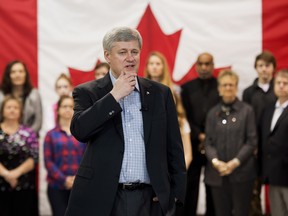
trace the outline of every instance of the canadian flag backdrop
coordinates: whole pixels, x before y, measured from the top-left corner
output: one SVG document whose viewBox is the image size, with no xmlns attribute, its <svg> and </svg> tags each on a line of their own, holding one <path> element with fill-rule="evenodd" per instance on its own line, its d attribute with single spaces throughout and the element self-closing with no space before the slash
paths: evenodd
<svg viewBox="0 0 288 216">
<path fill-rule="evenodd" d="M 157 50 L 163 52 L 167 58 L 173 79 L 176 83 L 180 84 L 197 76 L 194 65 L 197 55 L 202 52 L 209 52 L 213 54 L 215 59 L 215 77 L 221 68 L 231 67 L 240 75 L 239 92 L 239 97 L 242 93 L 243 89 L 252 83 L 256 75 L 253 67 L 255 56 L 263 50 L 269 50 L 275 54 L 278 62 L 278 69 L 288 68 L 288 0 L 162 0 L 138 0 L 134 1 L 126 0 L 48 0 L 0 0 L 0 73 L 1 77 L 6 64 L 11 60 L 20 59 L 27 63 L 34 85 L 39 88 L 45 113 L 47 108 L 58 99 L 54 90 L 54 82 L 61 72 L 70 73 L 75 84 L 92 79 L 92 71 L 98 61 L 104 61 L 102 46 L 102 39 L 105 33 L 113 27 L 122 26 L 128 26 L 137 28 L 143 36 L 144 43 L 141 55 L 142 62 L 140 66 L 139 75 L 143 74 L 146 57 L 150 51 Z M 44 117 L 43 133 L 47 131 Z M 50 210 L 43 207 L 41 211 L 45 213 Z"/>
</svg>

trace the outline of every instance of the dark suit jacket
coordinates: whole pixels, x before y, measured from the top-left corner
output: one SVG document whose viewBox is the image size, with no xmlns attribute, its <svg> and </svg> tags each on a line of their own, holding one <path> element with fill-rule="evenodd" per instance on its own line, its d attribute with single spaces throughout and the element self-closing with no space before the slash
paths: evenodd
<svg viewBox="0 0 288 216">
<path fill-rule="evenodd" d="M 198 146 L 200 142 L 198 138 L 199 134 L 205 132 L 206 117 L 210 109 L 217 104 L 220 100 L 219 94 L 217 88 L 217 80 L 213 77 L 209 79 L 203 79 L 197 78 L 186 83 L 181 86 L 182 89 L 181 94 L 183 105 L 185 109 L 188 121 L 192 132 L 191 137 L 193 152 L 193 159 L 192 164 L 200 167 L 204 164 L 206 160 L 205 155 L 202 155 L 198 150 Z"/>
<path fill-rule="evenodd" d="M 260 139 L 262 147 L 262 175 L 264 182 L 272 185 L 279 186 L 288 186 L 288 143 L 288 107 L 286 107 L 276 123 L 273 131 L 270 131 L 271 123 L 273 115 L 275 108 L 275 102 L 265 109 L 262 118 Z"/>
<path fill-rule="evenodd" d="M 87 142 L 87 147 L 72 189 L 68 206 L 65 216 L 109 216 L 118 187 L 119 178 L 124 150 L 124 142 L 121 118 L 121 107 L 110 93 L 112 84 L 108 73 L 103 79 L 86 83 L 75 88 L 73 95 L 75 103 L 75 111 L 71 125 L 71 133 L 80 141 Z M 143 115 L 144 135 L 147 168 L 152 186 L 160 202 L 163 212 L 166 213 L 174 204 L 174 198 L 176 197 L 183 201 L 185 196 L 186 176 L 185 164 L 181 139 L 175 107 L 171 92 L 168 87 L 142 78 L 138 78 L 140 90 Z"/>
</svg>

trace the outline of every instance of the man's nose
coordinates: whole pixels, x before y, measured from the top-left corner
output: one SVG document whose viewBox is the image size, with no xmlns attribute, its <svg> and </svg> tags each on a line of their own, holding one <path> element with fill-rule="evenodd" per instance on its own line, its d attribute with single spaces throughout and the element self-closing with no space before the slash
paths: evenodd
<svg viewBox="0 0 288 216">
<path fill-rule="evenodd" d="M 207 66 L 204 64 L 202 64 L 201 67 L 202 70 L 206 70 Z"/>
<path fill-rule="evenodd" d="M 130 53 L 128 53 L 126 57 L 126 60 L 129 61 L 133 61 L 134 59 L 133 55 Z"/>
</svg>

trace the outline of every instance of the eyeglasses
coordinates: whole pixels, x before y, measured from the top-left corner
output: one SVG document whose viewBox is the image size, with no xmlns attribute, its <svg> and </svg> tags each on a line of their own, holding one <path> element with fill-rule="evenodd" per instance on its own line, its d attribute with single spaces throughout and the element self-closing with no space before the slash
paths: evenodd
<svg viewBox="0 0 288 216">
<path fill-rule="evenodd" d="M 220 86 L 226 88 L 226 87 L 230 87 L 231 88 L 236 86 L 236 84 L 228 83 L 223 83 L 225 84 L 220 84 Z"/>
<path fill-rule="evenodd" d="M 63 105 L 61 106 L 60 107 L 60 108 L 64 108 L 64 109 L 68 108 L 73 109 L 73 106 L 71 105 Z"/>
</svg>

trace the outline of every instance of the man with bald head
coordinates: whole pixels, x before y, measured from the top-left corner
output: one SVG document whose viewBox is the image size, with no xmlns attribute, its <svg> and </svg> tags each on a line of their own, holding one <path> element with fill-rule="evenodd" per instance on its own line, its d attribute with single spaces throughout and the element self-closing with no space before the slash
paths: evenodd
<svg viewBox="0 0 288 216">
<path fill-rule="evenodd" d="M 209 53 L 201 53 L 198 57 L 196 63 L 196 69 L 198 76 L 196 79 L 189 81 L 181 86 L 182 90 L 181 93 L 183 103 L 192 132 L 191 137 L 193 152 L 193 160 L 188 170 L 187 177 L 188 178 L 187 183 L 186 197 L 184 209 L 184 215 L 194 216 L 196 215 L 199 191 L 199 184 L 202 165 L 204 167 L 206 160 L 203 145 L 205 138 L 205 126 L 206 116 L 208 112 L 220 99 L 217 88 L 217 80 L 212 76 L 214 68 L 213 56 Z M 206 184 L 206 215 L 214 215 L 214 211 L 210 189 Z"/>
</svg>

